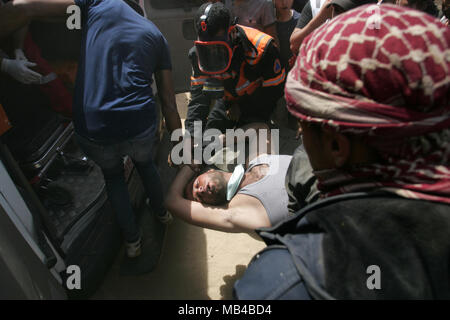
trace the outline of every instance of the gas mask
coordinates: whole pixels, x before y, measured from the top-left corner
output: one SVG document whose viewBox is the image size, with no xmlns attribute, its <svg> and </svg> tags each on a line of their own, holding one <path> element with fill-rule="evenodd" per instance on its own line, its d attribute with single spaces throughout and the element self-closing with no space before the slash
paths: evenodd
<svg viewBox="0 0 450 320">
<path fill-rule="evenodd" d="M 233 54 L 233 51 L 228 41 L 228 35 L 226 35 L 220 38 L 209 41 L 195 41 L 195 46 L 197 54 L 198 60 L 198 64 L 199 68 L 203 73 L 212 75 L 224 73 L 230 66 Z"/>
<path fill-rule="evenodd" d="M 199 70 L 208 75 L 216 75 L 224 73 L 230 66 L 234 49 L 229 36 L 231 31 L 234 27 L 234 23 L 230 23 L 231 26 L 226 28 L 225 35 L 210 36 L 208 32 L 208 26 L 207 21 L 209 12 L 213 4 L 211 3 L 206 8 L 203 14 L 200 18 L 200 30 L 198 30 L 199 40 L 194 42 L 198 59 Z"/>
</svg>

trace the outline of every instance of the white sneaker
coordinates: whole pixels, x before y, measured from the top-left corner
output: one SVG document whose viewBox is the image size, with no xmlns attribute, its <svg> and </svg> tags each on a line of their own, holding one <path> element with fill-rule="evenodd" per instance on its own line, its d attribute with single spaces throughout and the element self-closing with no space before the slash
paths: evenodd
<svg viewBox="0 0 450 320">
<path fill-rule="evenodd" d="M 134 258 L 140 256 L 141 252 L 141 237 L 138 237 L 140 238 L 136 241 L 131 243 L 125 242 L 127 256 L 130 258 Z"/>
</svg>

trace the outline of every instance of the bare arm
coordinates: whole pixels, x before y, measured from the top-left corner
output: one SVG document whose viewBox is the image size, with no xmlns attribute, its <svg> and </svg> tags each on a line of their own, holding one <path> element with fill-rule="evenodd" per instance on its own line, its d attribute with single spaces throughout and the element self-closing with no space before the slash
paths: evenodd
<svg viewBox="0 0 450 320">
<path fill-rule="evenodd" d="M 227 232 L 246 232 L 252 230 L 243 227 L 234 221 L 235 210 L 228 205 L 222 206 L 215 206 L 205 205 L 195 201 L 186 200 L 183 196 L 183 192 L 186 185 L 194 175 L 194 173 L 188 166 L 184 166 L 178 173 L 170 188 L 166 201 L 166 208 L 172 213 L 188 223 L 202 227 Z"/>
<path fill-rule="evenodd" d="M 0 38 L 5 37 L 11 34 L 15 31 L 28 24 L 32 19 L 45 17 L 60 16 L 66 14 L 67 7 L 74 4 L 74 0 L 15 0 L 5 4 L 5 5 L 0 8 Z"/>
<path fill-rule="evenodd" d="M 24 26 L 14 33 L 14 49 L 23 49 L 25 38 L 28 31 L 28 26 L 26 25 Z"/>
<path fill-rule="evenodd" d="M 155 73 L 155 78 L 159 96 L 162 104 L 161 109 L 166 122 L 170 134 L 175 130 L 181 128 L 181 122 L 177 108 L 172 78 L 172 74 L 171 70 L 166 69 L 164 70 L 160 70 Z"/>
<path fill-rule="evenodd" d="M 327 7 L 331 0 L 324 3 L 319 12 L 304 28 L 295 28 L 290 38 L 290 46 L 291 50 L 294 55 L 298 55 L 299 49 L 304 39 L 311 33 L 320 26 L 328 19 L 332 17 L 332 6 Z"/>
<path fill-rule="evenodd" d="M 298 55 L 300 45 L 303 40 L 304 36 L 302 34 L 302 30 L 305 28 L 298 28 L 296 27 L 293 31 L 290 38 L 290 48 L 293 55 Z"/>
</svg>

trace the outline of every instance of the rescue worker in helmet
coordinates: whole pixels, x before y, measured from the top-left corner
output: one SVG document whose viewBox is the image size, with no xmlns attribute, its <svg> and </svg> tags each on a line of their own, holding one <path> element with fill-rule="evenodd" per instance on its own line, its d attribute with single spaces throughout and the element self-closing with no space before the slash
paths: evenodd
<svg viewBox="0 0 450 320">
<path fill-rule="evenodd" d="M 198 39 L 189 53 L 193 71 L 191 78 L 191 100 L 188 106 L 187 118 L 185 124 L 190 134 L 194 136 L 194 121 L 202 121 L 202 130 L 215 128 L 224 133 L 226 129 L 244 125 L 253 122 L 268 122 L 277 102 L 283 94 L 286 72 L 280 62 L 280 54 L 272 37 L 256 29 L 236 24 L 229 10 L 220 2 L 213 3 L 207 2 L 200 7 L 196 17 L 196 26 L 198 34 Z"/>
</svg>

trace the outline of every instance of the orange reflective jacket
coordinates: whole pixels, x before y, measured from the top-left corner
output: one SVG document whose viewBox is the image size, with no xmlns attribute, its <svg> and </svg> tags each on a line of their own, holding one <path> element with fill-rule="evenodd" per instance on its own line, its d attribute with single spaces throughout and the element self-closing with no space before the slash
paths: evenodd
<svg viewBox="0 0 450 320">
<path fill-rule="evenodd" d="M 253 94 L 257 88 L 263 87 L 284 86 L 284 82 L 286 78 L 286 72 L 280 62 L 279 52 L 272 37 L 256 29 L 240 25 L 236 25 L 236 33 L 238 40 L 238 45 L 235 47 L 231 64 L 229 69 L 225 73 L 218 75 L 208 75 L 204 74 L 199 70 L 195 50 L 191 50 L 190 57 L 192 62 L 193 72 L 191 79 L 191 89 L 204 85 L 208 77 L 214 77 L 223 81 L 225 90 L 224 99 L 230 101 L 238 101 L 240 97 Z"/>
</svg>

